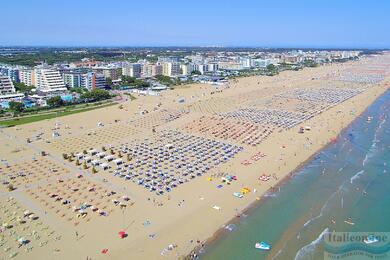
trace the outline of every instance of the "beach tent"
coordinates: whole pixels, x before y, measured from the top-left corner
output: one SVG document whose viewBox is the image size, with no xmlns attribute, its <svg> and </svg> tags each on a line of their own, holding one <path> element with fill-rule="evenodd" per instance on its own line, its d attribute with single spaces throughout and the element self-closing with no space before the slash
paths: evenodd
<svg viewBox="0 0 390 260">
<path fill-rule="evenodd" d="M 111 161 L 115 158 L 111 155 L 107 155 L 109 156 L 105 156 L 104 159 L 109 162 L 110 161 Z"/>
<path fill-rule="evenodd" d="M 93 163 L 91 164 L 95 166 L 100 164 L 100 161 L 98 160 L 94 160 L 90 163 Z"/>
<path fill-rule="evenodd" d="M 76 154 L 75 155 L 77 159 L 81 159 L 85 156 L 84 155 L 80 153 L 78 153 Z"/>
<path fill-rule="evenodd" d="M 166 144 L 165 147 L 169 149 L 172 149 L 173 147 L 173 145 L 171 144 Z"/>
<path fill-rule="evenodd" d="M 106 157 L 104 156 L 107 155 L 103 152 L 101 152 L 96 155 L 100 158 Z"/>
<path fill-rule="evenodd" d="M 114 162 L 116 165 L 122 164 L 123 162 L 123 160 L 119 158 L 117 159 L 115 159 Z"/>
<path fill-rule="evenodd" d="M 87 156 L 85 158 L 84 156 L 84 161 L 88 163 L 89 162 L 91 162 L 91 157 Z"/>
<path fill-rule="evenodd" d="M 107 163 L 103 163 L 99 166 L 104 170 L 105 170 L 109 168 L 109 165 Z"/>
<path fill-rule="evenodd" d="M 88 151 L 89 154 L 94 155 L 98 152 L 96 151 L 98 150 L 92 149 Z"/>
</svg>

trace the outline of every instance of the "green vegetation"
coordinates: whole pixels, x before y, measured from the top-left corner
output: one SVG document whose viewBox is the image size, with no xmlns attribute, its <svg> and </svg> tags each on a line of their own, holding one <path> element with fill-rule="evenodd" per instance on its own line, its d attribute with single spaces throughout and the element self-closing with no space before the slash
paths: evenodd
<svg viewBox="0 0 390 260">
<path fill-rule="evenodd" d="M 269 64 L 269 66 L 268 64 L 266 68 L 267 70 L 267 75 L 272 75 L 270 76 L 276 75 L 280 72 L 279 71 L 277 67 L 273 64 Z"/>
<path fill-rule="evenodd" d="M 195 70 L 191 72 L 191 75 L 201 75 L 201 72 L 199 70 Z"/>
<path fill-rule="evenodd" d="M 156 78 L 159 82 L 160 83 L 167 86 L 177 85 L 180 84 L 180 81 L 177 79 L 172 78 L 168 76 L 161 75 L 157 75 Z"/>
<path fill-rule="evenodd" d="M 52 108 L 59 107 L 63 106 L 65 103 L 61 98 L 60 96 L 56 96 L 49 98 L 47 101 L 47 105 Z"/>
<path fill-rule="evenodd" d="M 137 79 L 133 77 L 123 75 L 121 76 L 122 82 L 122 86 L 130 86 L 136 88 L 148 88 L 150 85 L 150 83 L 140 79 Z"/>
<path fill-rule="evenodd" d="M 28 86 L 23 83 L 19 82 L 15 82 L 15 80 L 13 83 L 16 91 L 18 92 L 27 93 L 25 92 L 29 92 L 35 87 L 31 86 Z"/>
<path fill-rule="evenodd" d="M 108 78 L 105 79 L 107 87 L 108 86 L 112 86 L 112 84 L 113 86 L 112 79 L 108 77 Z"/>
<path fill-rule="evenodd" d="M 309 67 L 316 67 L 319 65 L 313 60 L 305 60 L 302 64 L 304 65 L 302 66 Z"/>
<path fill-rule="evenodd" d="M 43 49 L 37 49 L 35 53 L 21 53 L 10 55 L 0 55 L 0 63 L 4 63 L 14 65 L 30 66 L 31 67 L 45 62 L 50 65 L 55 63 L 68 62 L 75 62 L 79 61 L 84 58 L 88 58 L 100 61 L 107 61 L 124 60 L 123 56 L 121 53 L 105 51 L 106 50 L 95 50 L 75 52 L 70 52 L 66 50 L 62 50 L 50 48 Z"/>
<path fill-rule="evenodd" d="M 21 113 L 24 109 L 24 105 L 22 103 L 13 101 L 10 101 L 9 104 L 9 110 L 10 110 L 15 113 Z"/>
<path fill-rule="evenodd" d="M 84 93 L 88 91 L 88 89 L 80 87 L 75 87 L 77 88 L 70 88 L 69 91 L 73 93 L 83 94 Z"/>
<path fill-rule="evenodd" d="M 95 104 L 97 105 L 90 107 L 88 103 L 84 108 L 80 108 L 78 107 L 71 109 L 67 106 L 64 110 L 48 111 L 44 114 L 32 115 L 24 116 L 22 117 L 9 119 L 0 121 L 0 126 L 4 126 L 7 127 L 24 124 L 35 122 L 48 119 L 79 113 L 88 111 L 100 108 L 108 107 L 109 106 L 117 104 L 113 102 L 109 102 L 109 103 L 103 105 L 99 104 Z"/>
<path fill-rule="evenodd" d="M 83 93 L 80 97 L 81 99 L 85 99 L 89 100 L 98 101 L 107 99 L 111 98 L 111 96 L 109 92 L 105 90 L 99 89 L 95 89 L 88 92 Z"/>
</svg>

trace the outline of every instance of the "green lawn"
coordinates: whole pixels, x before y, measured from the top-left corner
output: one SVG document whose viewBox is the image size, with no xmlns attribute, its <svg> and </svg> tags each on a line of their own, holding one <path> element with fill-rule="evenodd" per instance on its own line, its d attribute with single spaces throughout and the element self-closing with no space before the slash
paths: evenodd
<svg viewBox="0 0 390 260">
<path fill-rule="evenodd" d="M 115 105 L 118 103 L 112 102 L 111 103 L 99 106 L 93 106 L 82 109 L 72 110 L 65 109 L 64 111 L 55 112 L 51 113 L 46 113 L 42 115 L 34 115 L 18 118 L 7 120 L 0 121 L 0 126 L 10 127 L 12 126 L 26 124 L 43 120 L 50 119 L 63 116 L 79 113 L 88 111 L 100 108 L 108 107 L 109 106 Z"/>
</svg>

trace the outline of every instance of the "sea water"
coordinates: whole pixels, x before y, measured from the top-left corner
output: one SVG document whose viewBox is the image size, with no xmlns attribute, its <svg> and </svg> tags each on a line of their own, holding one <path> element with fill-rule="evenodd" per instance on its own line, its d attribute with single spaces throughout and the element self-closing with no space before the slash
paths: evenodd
<svg viewBox="0 0 390 260">
<path fill-rule="evenodd" d="M 217 260 L 230 259 L 323 259 L 324 255 L 323 235 L 328 231 L 351 232 L 357 231 L 366 232 L 390 232 L 390 90 L 383 95 L 377 99 L 369 108 L 338 136 L 337 140 L 315 155 L 313 159 L 295 173 L 292 178 L 285 183 L 278 192 L 268 197 L 250 212 L 246 218 L 241 218 L 239 223 L 233 232 L 228 231 L 205 248 L 205 252 L 199 258 Z M 272 245 L 272 250 L 266 252 L 254 248 L 255 242 L 265 241 Z M 350 218 L 356 224 L 352 225 L 343 222 Z M 370 115 L 371 121 L 366 120 Z"/>
</svg>

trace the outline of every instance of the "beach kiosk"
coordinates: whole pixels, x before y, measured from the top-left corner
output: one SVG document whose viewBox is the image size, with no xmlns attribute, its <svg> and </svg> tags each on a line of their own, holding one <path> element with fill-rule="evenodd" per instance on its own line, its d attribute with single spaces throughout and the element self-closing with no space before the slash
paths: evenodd
<svg viewBox="0 0 390 260">
<path fill-rule="evenodd" d="M 105 156 L 104 159 L 108 162 L 112 161 L 114 158 L 112 155 L 107 155 L 109 156 Z"/>
<path fill-rule="evenodd" d="M 107 170 L 109 168 L 109 164 L 107 163 L 103 163 L 99 166 L 104 170 Z"/>
<path fill-rule="evenodd" d="M 91 149 L 88 151 L 88 155 L 89 154 L 92 156 L 96 154 L 97 154 L 97 150 L 95 149 Z"/>
<path fill-rule="evenodd" d="M 119 158 L 117 159 L 115 159 L 114 162 L 117 166 L 123 163 L 123 160 Z"/>
<path fill-rule="evenodd" d="M 94 160 L 91 162 L 93 166 L 96 166 L 100 164 L 100 161 L 98 160 Z"/>
<path fill-rule="evenodd" d="M 96 155 L 100 158 L 102 158 L 106 156 L 106 153 L 105 152 L 101 152 Z"/>
</svg>

